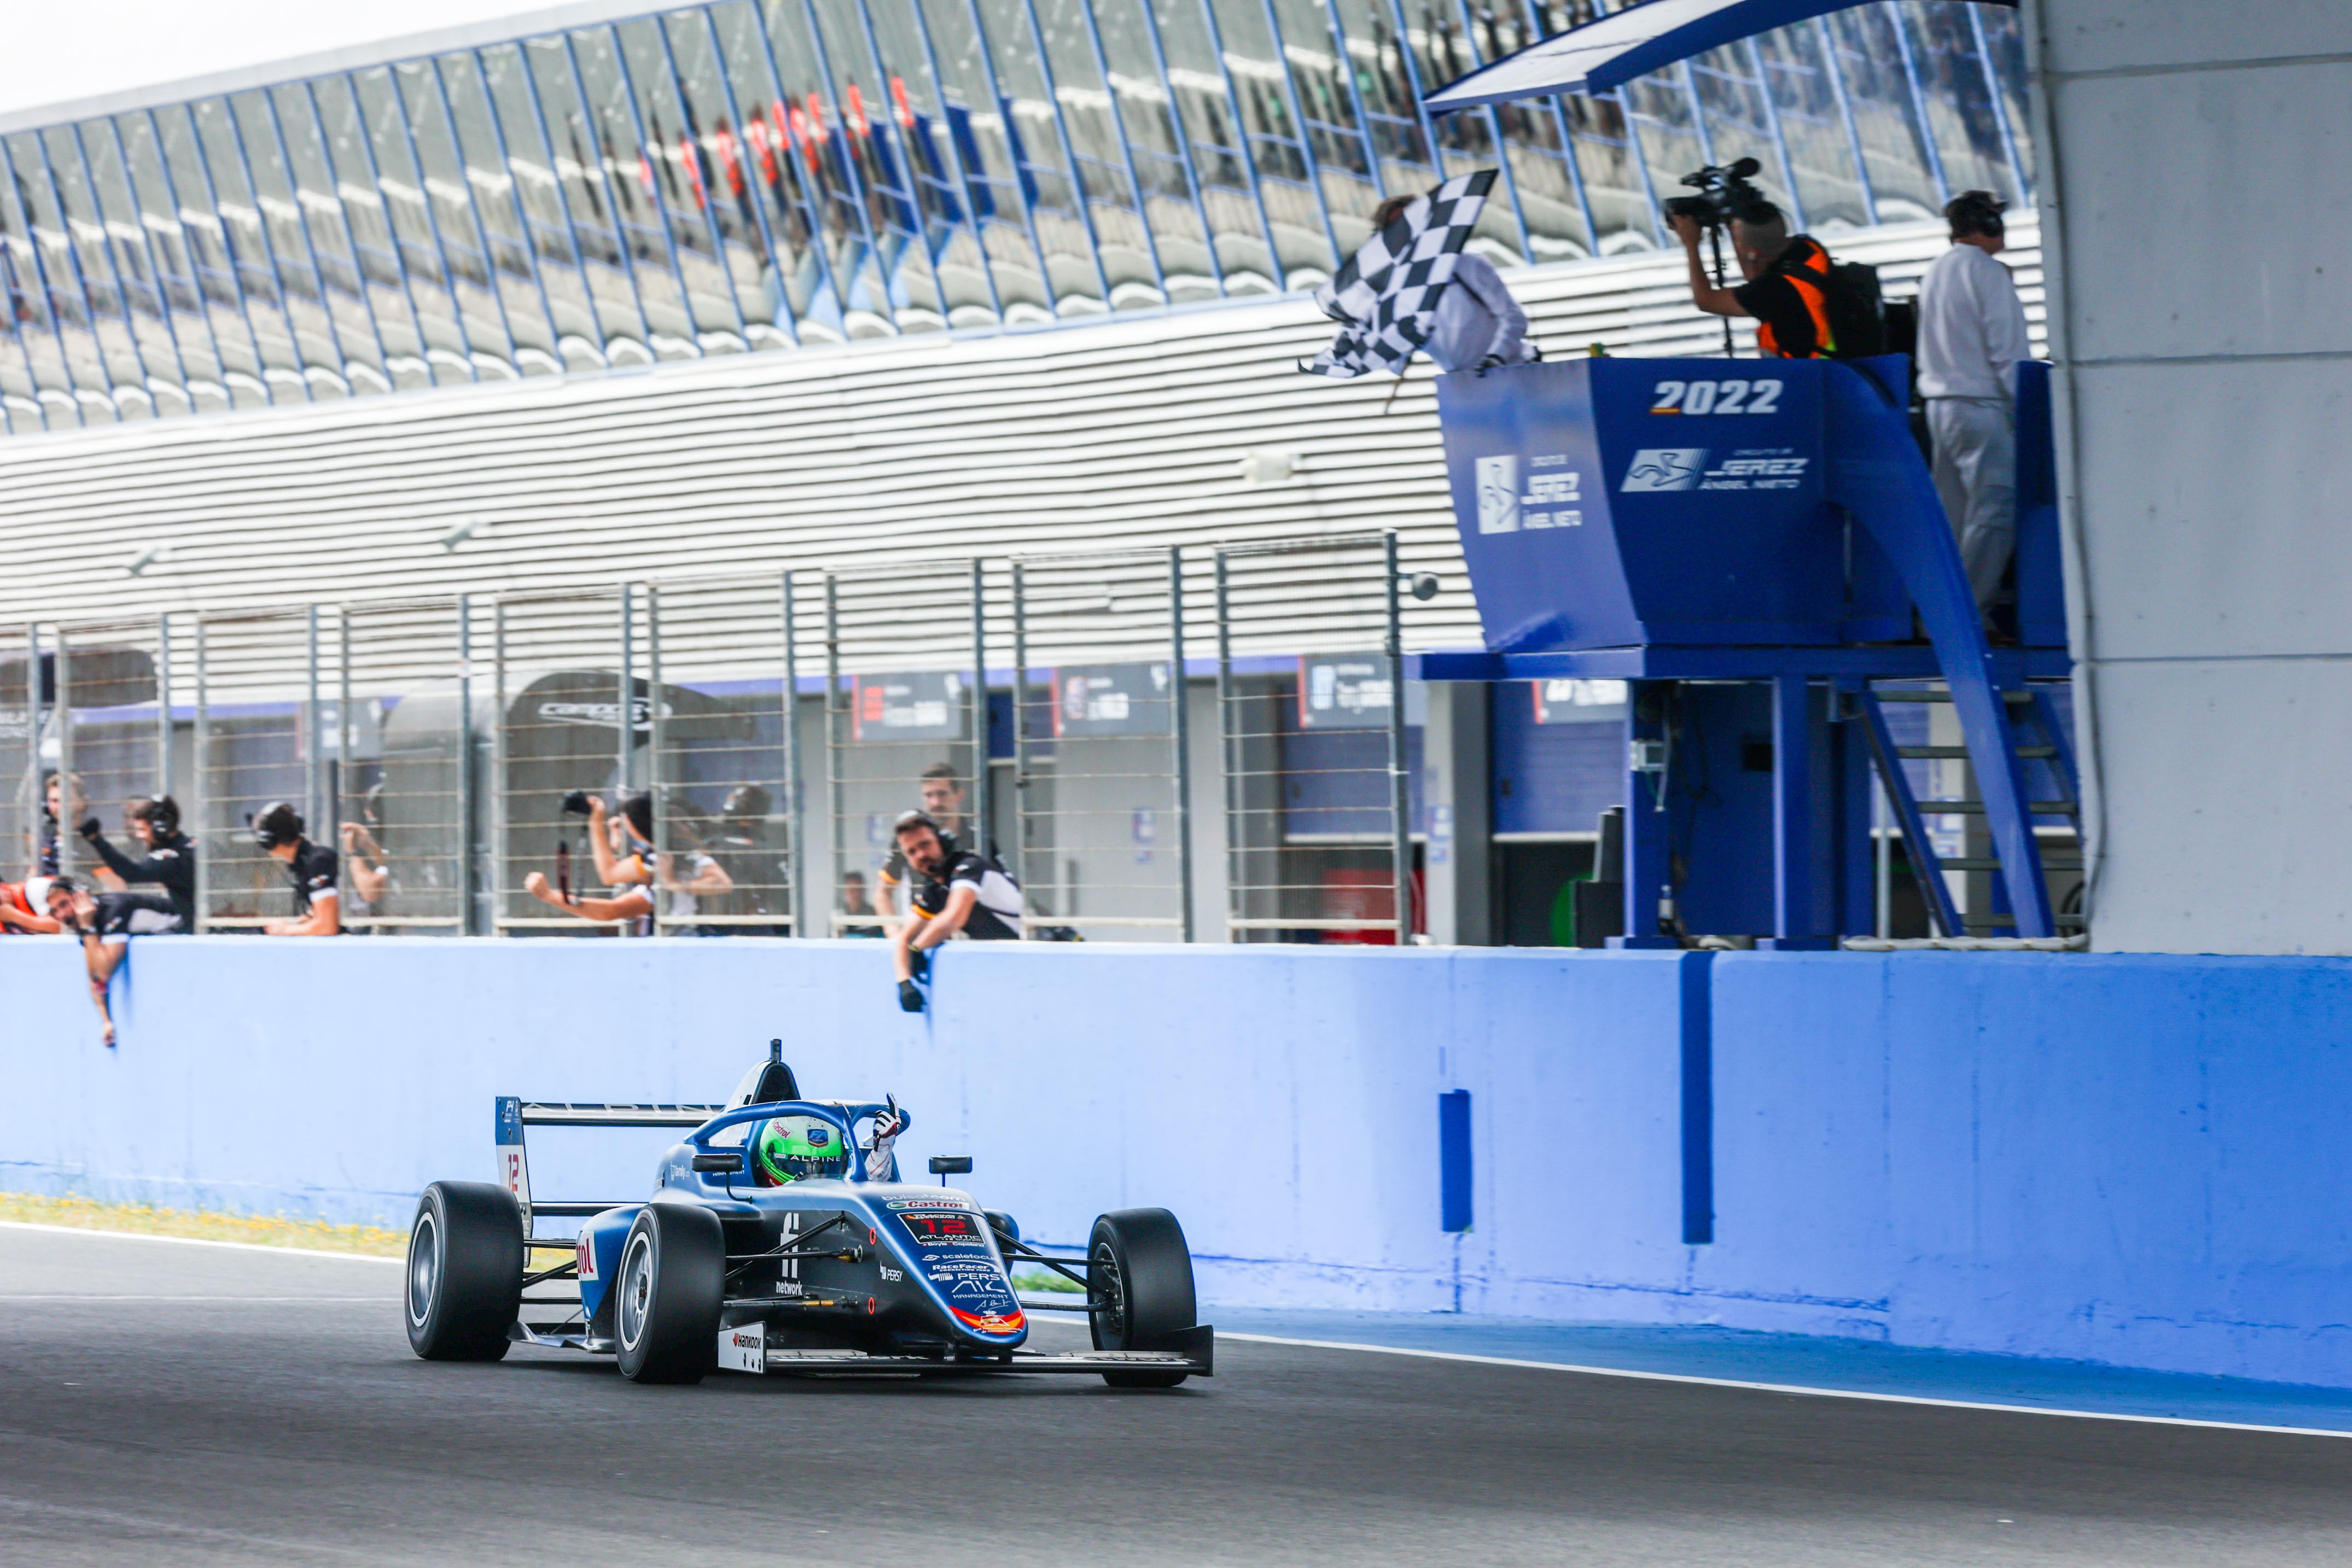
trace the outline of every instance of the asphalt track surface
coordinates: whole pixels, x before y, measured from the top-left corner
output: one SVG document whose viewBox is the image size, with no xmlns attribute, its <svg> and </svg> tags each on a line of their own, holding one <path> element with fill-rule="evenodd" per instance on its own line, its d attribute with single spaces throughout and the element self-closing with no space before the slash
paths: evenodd
<svg viewBox="0 0 2352 1568">
<path fill-rule="evenodd" d="M 1165 1393 L 1115 1393 L 1089 1377 L 941 1382 L 716 1377 L 698 1388 L 638 1388 L 601 1361 L 522 1348 L 494 1366 L 427 1365 L 410 1356 L 398 1318 L 396 1266 L 383 1262 L 0 1227 L 0 1562 L 11 1564 L 621 1563 L 733 1556 L 800 1563 L 1663 1564 L 2330 1563 L 2352 1563 L 2352 1439 L 1812 1396 L 1334 1349 L 1223 1341 L 1215 1380 Z"/>
</svg>

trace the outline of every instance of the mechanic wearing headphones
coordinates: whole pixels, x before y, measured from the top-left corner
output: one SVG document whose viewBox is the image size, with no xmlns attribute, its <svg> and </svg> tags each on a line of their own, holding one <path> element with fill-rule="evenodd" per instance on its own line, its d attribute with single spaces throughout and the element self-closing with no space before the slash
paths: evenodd
<svg viewBox="0 0 2352 1568">
<path fill-rule="evenodd" d="M 184 934 L 194 929 L 194 847 L 180 831 L 180 811 L 174 800 L 169 795 L 161 799 L 135 798 L 125 809 L 125 821 L 131 836 L 146 853 L 135 860 L 107 841 L 97 817 L 86 817 L 79 825 L 78 831 L 107 867 L 126 884 L 154 884 L 161 887 L 174 918 L 173 929 Z"/>
<path fill-rule="evenodd" d="M 110 892 L 94 895 L 69 877 L 60 876 L 49 881 L 46 896 L 50 915 L 62 929 L 78 935 L 83 946 L 86 970 L 92 998 L 102 1020 L 104 1043 L 111 1048 L 117 1042 L 108 996 L 111 977 L 123 961 L 131 936 L 169 933 L 178 928 L 169 900 L 159 894 L 136 892 Z"/>
<path fill-rule="evenodd" d="M 305 821 L 289 803 L 273 802 L 253 820 L 255 842 L 287 867 L 294 896 L 294 918 L 264 924 L 262 934 L 274 936 L 335 936 L 341 934 L 338 860 L 336 852 L 304 837 Z"/>
<path fill-rule="evenodd" d="M 978 940 L 1020 940 L 1023 932 L 1024 903 L 1021 888 L 994 859 L 960 847 L 928 812 L 911 810 L 897 819 L 895 843 L 914 874 L 910 916 L 893 935 L 894 956 L 901 1008 L 908 1012 L 923 1011 L 926 999 L 917 979 L 928 977 L 928 950 L 958 934 Z"/>
</svg>

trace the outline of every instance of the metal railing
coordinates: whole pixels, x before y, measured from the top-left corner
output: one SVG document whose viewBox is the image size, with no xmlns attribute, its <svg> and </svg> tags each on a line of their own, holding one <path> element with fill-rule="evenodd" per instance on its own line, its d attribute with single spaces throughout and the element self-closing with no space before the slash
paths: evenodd
<svg viewBox="0 0 2352 1568">
<path fill-rule="evenodd" d="M 0 655 L 0 837 L 12 877 L 39 862 L 44 779 L 62 772 L 73 792 L 54 851 L 70 870 L 89 861 L 70 825 L 94 811 L 110 829 L 133 797 L 173 793 L 196 847 L 198 929 L 252 929 L 293 912 L 287 870 L 254 841 L 252 820 L 276 800 L 294 806 L 313 841 L 340 851 L 341 919 L 347 930 L 409 935 L 869 935 L 899 911 L 875 907 L 887 877 L 906 892 L 891 826 L 919 805 L 1006 867 L 1025 890 L 1027 936 L 1038 939 L 1393 941 L 1412 932 L 1411 716 L 1394 701 L 1404 624 L 1395 536 L 1361 533 L 1198 550 L 1107 551 L 684 579 L 559 591 L 446 596 L 26 629 L 19 651 Z M 601 799 L 609 837 L 600 858 L 581 806 Z M 622 906 L 592 920 L 578 901 L 610 895 Z M 636 796 L 646 842 L 619 826 Z"/>
</svg>

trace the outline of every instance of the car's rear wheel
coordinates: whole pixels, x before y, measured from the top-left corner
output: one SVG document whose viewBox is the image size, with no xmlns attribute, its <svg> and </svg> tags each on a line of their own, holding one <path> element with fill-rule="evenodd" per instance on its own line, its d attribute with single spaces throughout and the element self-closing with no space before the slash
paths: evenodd
<svg viewBox="0 0 2352 1568">
<path fill-rule="evenodd" d="M 409 1339 L 415 1354 L 429 1360 L 488 1362 L 503 1358 L 509 1345 L 509 1328 L 517 1321 L 524 1270 L 523 1224 L 515 1197 L 505 1188 L 488 1184 L 444 1182 L 433 1184 L 423 1193 L 413 1222 L 405 1270 L 404 1313 Z"/>
<path fill-rule="evenodd" d="M 1088 1308 L 1093 1343 L 1097 1350 L 1137 1351 L 1172 1348 L 1172 1335 L 1196 1324 L 1197 1304 L 1189 1249 L 1176 1218 L 1165 1209 L 1129 1209 L 1105 1214 L 1097 1220 L 1088 1244 Z M 1166 1388 L 1183 1383 L 1188 1373 L 1137 1369 L 1104 1372 L 1105 1382 L 1117 1388 Z"/>
<path fill-rule="evenodd" d="M 697 1384 L 715 1366 L 727 1259 L 720 1220 L 713 1211 L 688 1204 L 650 1204 L 639 1213 L 625 1239 L 614 1287 L 617 1296 L 613 1318 L 621 1372 L 637 1383 Z"/>
</svg>

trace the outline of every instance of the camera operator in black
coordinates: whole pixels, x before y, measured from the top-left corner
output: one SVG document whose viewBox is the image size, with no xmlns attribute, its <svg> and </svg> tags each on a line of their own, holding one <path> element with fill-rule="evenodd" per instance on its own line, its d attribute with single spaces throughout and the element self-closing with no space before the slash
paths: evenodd
<svg viewBox="0 0 2352 1568">
<path fill-rule="evenodd" d="M 895 841 L 914 875 L 909 916 L 893 934 L 894 957 L 901 1006 L 907 1011 L 921 1011 L 926 1004 L 917 981 L 928 975 L 928 950 L 959 934 L 975 940 L 1019 940 L 1023 935 L 1024 899 L 1020 887 L 993 858 L 960 848 L 934 818 L 922 810 L 909 810 L 897 819 Z"/>
<path fill-rule="evenodd" d="M 161 799 L 134 799 L 125 809 L 126 828 L 144 853 L 135 859 L 111 844 L 104 835 L 99 819 L 92 815 L 79 823 L 78 831 L 100 859 L 125 884 L 152 884 L 161 887 L 170 907 L 177 933 L 194 930 L 194 846 L 180 830 L 180 811 L 174 800 L 167 795 Z"/>
<path fill-rule="evenodd" d="M 337 852 L 306 839 L 303 817 L 289 804 L 282 801 L 270 804 L 252 821 L 255 841 L 266 852 L 287 866 L 294 897 L 294 917 L 265 924 L 261 933 L 273 936 L 314 936 L 341 935 L 339 865 Z"/>
</svg>

